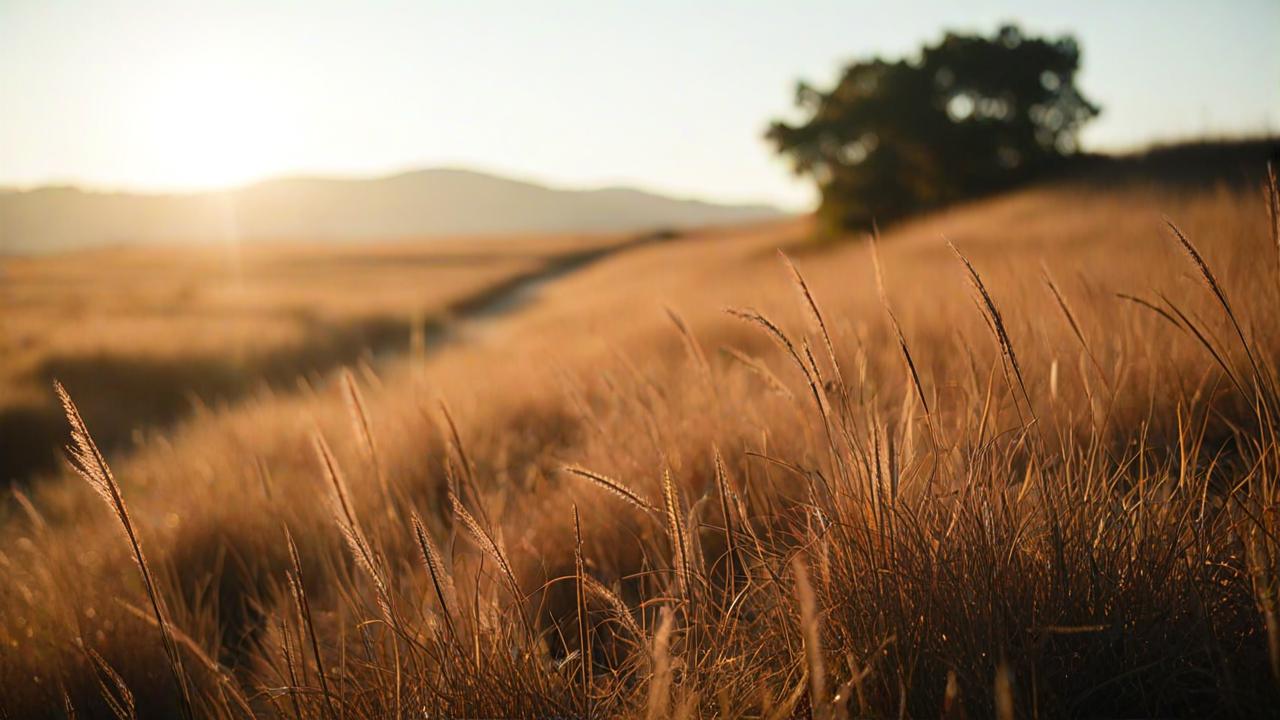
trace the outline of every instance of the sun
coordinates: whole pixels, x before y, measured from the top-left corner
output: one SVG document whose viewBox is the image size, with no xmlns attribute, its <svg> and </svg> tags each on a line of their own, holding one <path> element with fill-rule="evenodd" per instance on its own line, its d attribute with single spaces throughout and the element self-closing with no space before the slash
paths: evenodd
<svg viewBox="0 0 1280 720">
<path fill-rule="evenodd" d="M 133 161 L 143 166 L 143 174 L 157 184 L 176 189 L 206 189 L 232 186 L 270 174 L 282 162 L 293 120 L 289 93 L 243 63 L 228 62 L 225 55 L 212 62 L 191 58 L 159 70 L 133 100 L 136 135 L 127 145 Z"/>
</svg>

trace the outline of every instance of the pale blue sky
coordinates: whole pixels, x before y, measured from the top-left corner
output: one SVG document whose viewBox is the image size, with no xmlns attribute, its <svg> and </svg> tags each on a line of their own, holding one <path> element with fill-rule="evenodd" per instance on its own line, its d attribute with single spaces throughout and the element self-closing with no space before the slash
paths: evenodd
<svg viewBox="0 0 1280 720">
<path fill-rule="evenodd" d="M 717 200 L 764 200 L 802 207 L 812 196 L 806 185 L 793 179 L 760 137 L 769 119 L 789 112 L 797 78 L 829 85 L 843 62 L 870 54 L 901 55 L 953 28 L 989 31 L 1002 21 L 1017 20 L 1031 33 L 1075 33 L 1085 49 L 1081 86 L 1105 111 L 1083 136 L 1088 148 L 1112 149 L 1211 132 L 1280 131 L 1280 2 L 1273 0 L 1134 2 L 923 2 L 577 1 L 270 2 L 0 0 L 0 186 L 71 182 L 97 187 L 155 190 L 219 187 L 287 173 L 367 175 L 427 165 L 462 165 L 568 186 L 624 184 Z"/>
</svg>

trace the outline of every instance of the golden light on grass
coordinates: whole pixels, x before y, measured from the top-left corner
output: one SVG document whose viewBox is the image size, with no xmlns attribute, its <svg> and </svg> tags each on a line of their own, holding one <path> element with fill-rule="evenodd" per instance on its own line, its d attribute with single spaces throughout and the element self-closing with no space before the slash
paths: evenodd
<svg viewBox="0 0 1280 720">
<path fill-rule="evenodd" d="M 601 716 L 1025 717 L 1070 711 L 1101 716 L 1256 714 L 1274 707 L 1280 674 L 1277 413 L 1276 265 L 1276 232 L 1257 187 L 1200 190 L 1121 181 L 1102 190 L 1067 181 L 995 197 L 896 226 L 875 244 L 774 255 L 806 233 L 803 221 L 689 233 L 674 241 L 631 249 L 557 279 L 534 303 L 490 322 L 484 342 L 433 345 L 431 352 L 391 354 L 202 411 L 137 446 L 117 446 L 110 467 L 69 398 L 74 463 L 112 511 L 72 476 L 48 478 L 16 501 L 25 511 L 6 525 L 0 564 L 11 581 L 0 589 L 0 682 L 21 717 L 64 706 L 105 713 L 179 706 L 185 681 L 194 715 L 214 717 Z M 1176 220 L 1168 235 L 1156 219 L 1161 210 Z"/>
</svg>

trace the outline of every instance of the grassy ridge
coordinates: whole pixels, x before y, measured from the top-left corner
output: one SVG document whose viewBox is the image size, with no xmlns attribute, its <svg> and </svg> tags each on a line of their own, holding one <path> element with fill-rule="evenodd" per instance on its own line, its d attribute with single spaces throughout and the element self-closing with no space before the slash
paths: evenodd
<svg viewBox="0 0 1280 720">
<path fill-rule="evenodd" d="M 0 559 L 13 582 L 0 590 L 0 685 L 13 716 L 108 713 L 172 716 L 189 700 L 196 716 L 383 717 L 425 713 L 454 716 L 875 716 L 1258 715 L 1277 703 L 1277 423 L 1280 406 L 1274 309 L 1280 297 L 1280 233 L 1256 185 L 1166 186 L 1151 177 L 1104 186 L 1074 180 L 1002 196 L 902 224 L 880 241 L 779 260 L 773 250 L 805 235 L 802 222 L 697 234 L 602 261 L 549 285 L 539 303 L 498 321 L 471 343 L 291 395 L 263 396 L 189 420 L 165 438 L 100 469 L 87 434 L 76 439 L 80 470 L 111 502 L 110 512 L 76 477 L 47 482 L 21 497 Z"/>
</svg>

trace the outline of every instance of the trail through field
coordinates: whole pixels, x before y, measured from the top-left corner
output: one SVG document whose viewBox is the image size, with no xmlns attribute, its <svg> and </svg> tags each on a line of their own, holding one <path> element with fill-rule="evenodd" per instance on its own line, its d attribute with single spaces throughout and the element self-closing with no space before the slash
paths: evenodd
<svg viewBox="0 0 1280 720">
<path fill-rule="evenodd" d="M 673 231 L 657 231 L 636 236 L 629 240 L 603 247 L 568 253 L 531 272 L 516 276 L 474 295 L 460 299 L 449 307 L 447 320 L 433 324 L 424 331 L 425 352 L 435 352 L 452 343 L 471 340 L 486 333 L 495 321 L 519 311 L 536 302 L 542 291 L 555 282 L 590 265 L 627 251 L 681 237 Z M 381 364 L 403 355 L 407 349 L 400 343 L 369 348 L 377 362 Z"/>
<path fill-rule="evenodd" d="M 677 237 L 669 231 L 655 231 L 620 240 L 561 252 L 528 271 L 507 278 L 449 302 L 440 310 L 412 320 L 401 315 L 378 314 L 341 323 L 315 321 L 301 343 L 263 350 L 250 367 L 231 356 L 156 358 L 98 355 L 81 358 L 50 358 L 40 369 L 39 385 L 48 389 L 51 379 L 56 378 L 78 395 L 91 423 L 95 407 L 132 407 L 138 411 L 130 422 L 96 422 L 98 442 L 109 452 L 127 448 L 139 438 L 138 430 L 162 432 L 189 417 L 195 403 L 231 405 L 267 387 L 278 396 L 296 391 L 298 378 L 309 378 L 313 384 L 324 384 L 338 369 L 366 359 L 380 368 L 409 354 L 432 355 L 448 346 L 481 338 L 497 319 L 516 313 L 534 302 L 545 287 L 568 275 L 617 254 Z M 42 406 L 18 405 L 0 408 L 0 483 L 25 483 L 58 470 L 60 449 L 68 437 L 64 418 L 52 398 Z M 145 388 L 146 397 L 139 396 L 139 388 Z"/>
</svg>

